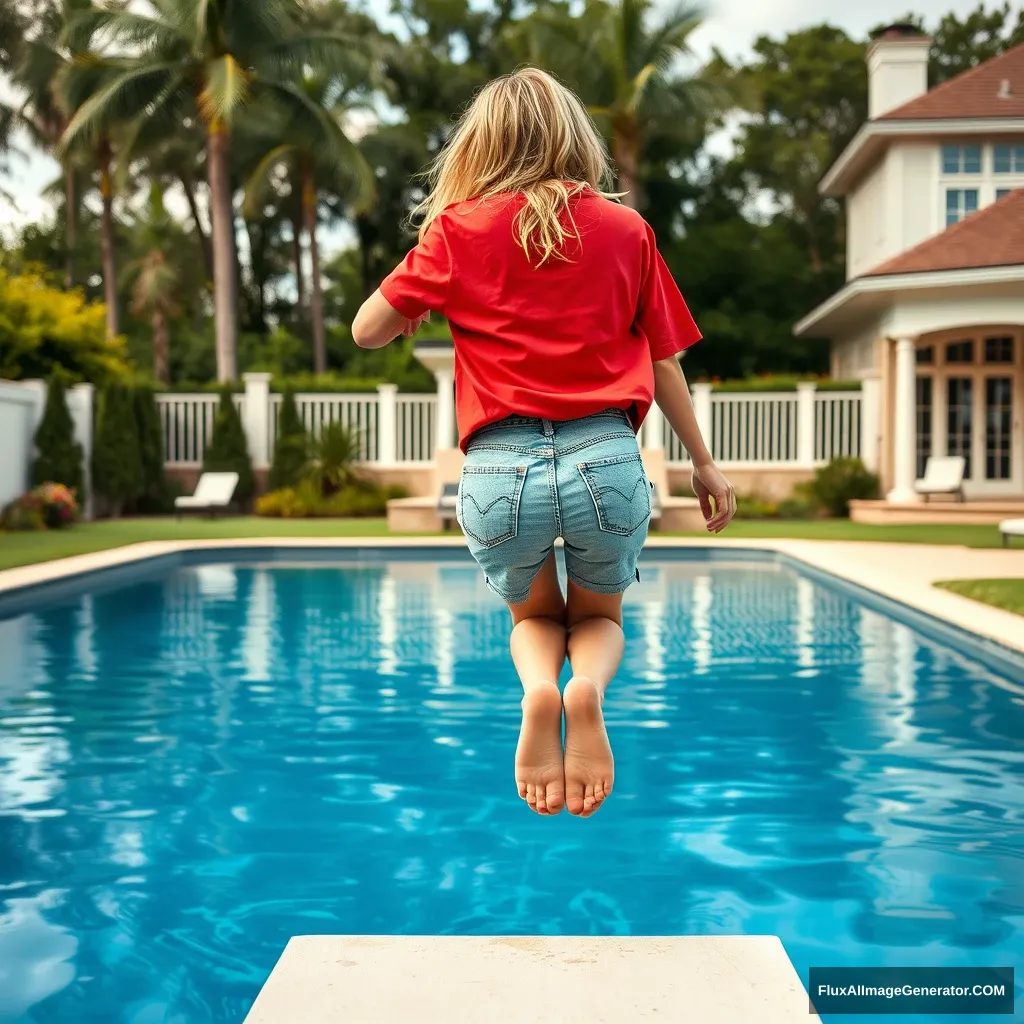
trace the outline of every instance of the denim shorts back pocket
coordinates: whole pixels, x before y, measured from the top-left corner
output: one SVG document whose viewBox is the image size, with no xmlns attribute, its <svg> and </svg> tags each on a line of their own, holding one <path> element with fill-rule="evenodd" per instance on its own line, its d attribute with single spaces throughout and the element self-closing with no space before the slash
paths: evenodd
<svg viewBox="0 0 1024 1024">
<path fill-rule="evenodd" d="M 629 537 L 647 523 L 651 514 L 650 486 L 639 453 L 633 452 L 578 464 L 578 470 L 595 504 L 600 530 Z"/>
<path fill-rule="evenodd" d="M 482 466 L 464 465 L 458 495 L 458 520 L 464 532 L 482 548 L 493 548 L 517 536 L 520 500 L 526 477 L 526 466 Z"/>
</svg>

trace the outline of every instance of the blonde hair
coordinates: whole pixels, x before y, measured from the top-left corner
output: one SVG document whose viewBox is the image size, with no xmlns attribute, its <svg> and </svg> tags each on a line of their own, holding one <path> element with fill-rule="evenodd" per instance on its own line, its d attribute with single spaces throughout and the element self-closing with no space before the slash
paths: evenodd
<svg viewBox="0 0 1024 1024">
<path fill-rule="evenodd" d="M 579 98 L 546 72 L 530 66 L 489 82 L 475 97 L 427 174 L 431 191 L 413 213 L 422 217 L 420 238 L 438 215 L 451 204 L 473 199 L 484 200 L 505 193 L 520 193 L 526 200 L 514 221 L 513 230 L 522 249 L 539 266 L 552 257 L 565 259 L 563 248 L 567 239 L 580 237 L 570 214 L 571 231 L 563 224 L 561 215 L 572 195 L 589 188 L 611 199 L 615 196 L 600 189 L 611 178 L 607 152 L 602 139 Z"/>
</svg>

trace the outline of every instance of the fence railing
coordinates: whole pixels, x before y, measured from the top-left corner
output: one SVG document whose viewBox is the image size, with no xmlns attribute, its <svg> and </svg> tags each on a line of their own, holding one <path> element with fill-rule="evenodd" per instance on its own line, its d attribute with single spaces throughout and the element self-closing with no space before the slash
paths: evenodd
<svg viewBox="0 0 1024 1024">
<path fill-rule="evenodd" d="M 837 456 L 858 456 L 861 451 L 861 396 L 859 392 L 818 392 L 813 385 L 801 385 L 797 392 L 713 393 L 708 385 L 694 385 L 694 403 L 701 426 L 715 458 L 724 465 L 741 466 L 815 467 Z M 432 462 L 437 444 L 438 395 L 397 393 L 385 385 L 378 394 L 297 394 L 296 401 L 303 424 L 316 437 L 327 423 L 340 422 L 358 436 L 361 461 L 382 464 L 420 464 Z M 170 466 L 194 467 L 200 464 L 213 429 L 218 397 L 210 394 L 162 394 L 157 397 L 164 429 L 165 462 Z M 277 436 L 281 396 L 270 393 L 265 382 L 258 388 L 249 388 L 236 399 L 257 465 L 266 464 L 272 454 Z M 689 459 L 671 428 L 659 417 L 662 444 L 669 464 L 685 464 Z M 658 442 L 647 433 L 646 444 Z"/>
</svg>

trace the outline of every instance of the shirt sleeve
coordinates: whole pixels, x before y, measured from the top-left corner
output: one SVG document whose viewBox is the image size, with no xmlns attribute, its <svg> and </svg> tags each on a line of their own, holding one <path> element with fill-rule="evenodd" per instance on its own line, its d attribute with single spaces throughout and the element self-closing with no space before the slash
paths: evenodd
<svg viewBox="0 0 1024 1024">
<path fill-rule="evenodd" d="M 636 321 L 648 341 L 653 362 L 666 359 L 694 345 L 702 336 L 679 289 L 657 247 L 652 229 L 647 225 L 643 257 L 643 269 Z"/>
<path fill-rule="evenodd" d="M 440 219 L 435 219 L 415 248 L 410 251 L 402 262 L 380 285 L 381 293 L 394 309 L 408 319 L 417 319 L 429 311 L 443 312 L 451 273 L 451 256 Z"/>
</svg>

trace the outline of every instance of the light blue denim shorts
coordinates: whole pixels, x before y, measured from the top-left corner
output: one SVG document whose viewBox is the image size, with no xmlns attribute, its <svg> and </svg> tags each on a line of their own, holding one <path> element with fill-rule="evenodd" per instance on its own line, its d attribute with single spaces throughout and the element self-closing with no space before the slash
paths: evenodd
<svg viewBox="0 0 1024 1024">
<path fill-rule="evenodd" d="M 567 576 L 578 586 L 597 593 L 621 593 L 638 578 L 637 561 L 647 535 L 651 511 L 651 487 L 642 465 L 637 440 L 627 415 L 621 410 L 609 410 L 581 419 L 561 421 L 511 417 L 478 430 L 470 439 L 458 491 L 457 516 L 473 555 L 484 572 L 488 586 L 509 604 L 527 600 L 533 581 L 559 538 L 563 538 Z"/>
</svg>

